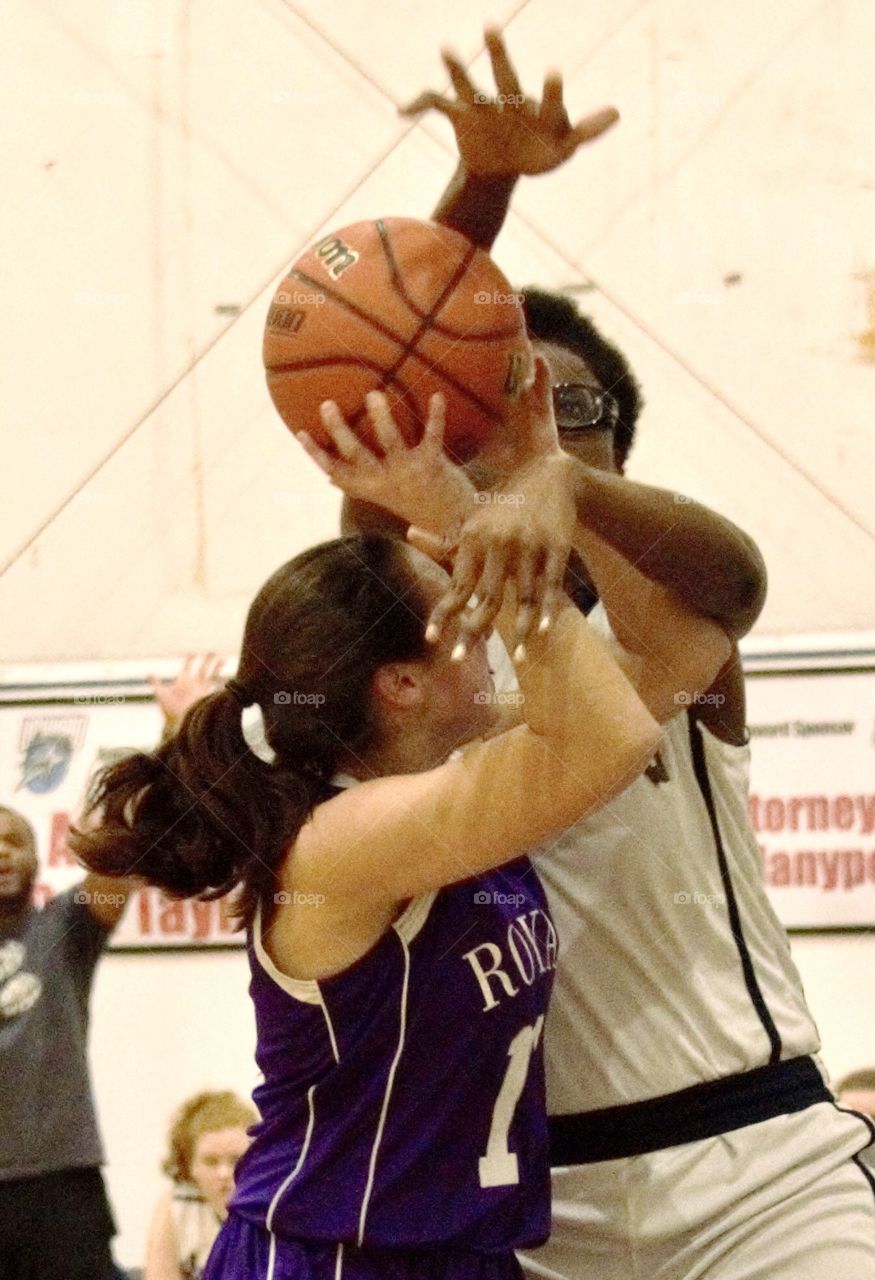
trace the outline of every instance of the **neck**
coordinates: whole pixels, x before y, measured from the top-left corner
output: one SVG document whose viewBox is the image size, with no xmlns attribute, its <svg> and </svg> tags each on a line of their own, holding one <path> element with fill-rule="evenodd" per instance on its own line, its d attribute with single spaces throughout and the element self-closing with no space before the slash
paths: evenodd
<svg viewBox="0 0 875 1280">
<path fill-rule="evenodd" d="M 456 744 L 438 743 L 426 732 L 413 729 L 408 733 L 383 744 L 375 744 L 364 758 L 347 758 L 339 762 L 338 771 L 362 780 L 395 775 L 423 772 L 436 767 L 444 762 Z"/>
</svg>

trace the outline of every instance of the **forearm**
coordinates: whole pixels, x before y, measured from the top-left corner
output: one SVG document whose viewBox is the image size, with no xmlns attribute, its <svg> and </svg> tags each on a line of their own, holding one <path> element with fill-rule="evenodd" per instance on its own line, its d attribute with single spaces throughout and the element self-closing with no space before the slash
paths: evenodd
<svg viewBox="0 0 875 1280">
<path fill-rule="evenodd" d="M 765 598 L 767 572 L 756 544 L 734 524 L 709 509 L 669 491 L 641 484 L 575 463 L 575 494 L 582 539 L 593 534 L 648 580 L 670 590 L 684 607 L 715 621 L 735 638 L 745 635 L 758 616 Z"/>
<path fill-rule="evenodd" d="M 524 659 L 514 664 L 521 692 L 520 717 L 532 731 L 549 742 L 558 755 L 572 757 L 589 752 L 594 741 L 616 746 L 646 729 L 650 722 L 639 698 L 604 643 L 569 600 L 564 596 L 548 631 L 529 638 Z M 516 593 L 511 589 L 506 592 L 505 601 L 495 626 L 510 653 L 515 643 Z"/>
<path fill-rule="evenodd" d="M 444 192 L 432 216 L 434 221 L 460 233 L 487 252 L 491 249 L 503 225 L 518 176 L 485 176 L 473 174 L 460 162 L 448 186 Z"/>
</svg>

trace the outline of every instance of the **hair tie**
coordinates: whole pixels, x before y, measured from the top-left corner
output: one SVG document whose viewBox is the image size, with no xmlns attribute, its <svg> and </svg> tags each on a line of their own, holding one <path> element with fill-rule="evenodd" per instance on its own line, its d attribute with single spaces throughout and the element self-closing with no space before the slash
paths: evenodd
<svg viewBox="0 0 875 1280">
<path fill-rule="evenodd" d="M 256 699 L 246 687 L 235 679 L 231 679 L 226 682 L 225 689 L 238 703 L 242 709 L 252 706 L 255 703 Z"/>
</svg>

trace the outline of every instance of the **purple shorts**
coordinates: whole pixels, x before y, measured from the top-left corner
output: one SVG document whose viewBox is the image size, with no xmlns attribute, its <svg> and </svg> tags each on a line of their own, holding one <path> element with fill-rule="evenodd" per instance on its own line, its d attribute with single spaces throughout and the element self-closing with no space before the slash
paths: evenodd
<svg viewBox="0 0 875 1280">
<path fill-rule="evenodd" d="M 272 1236 L 267 1230 L 232 1213 L 225 1222 L 214 1245 L 203 1275 L 203 1280 L 522 1280 L 523 1273 L 514 1253 L 486 1254 L 446 1247 L 385 1249 L 344 1244 L 282 1239 Z"/>
</svg>

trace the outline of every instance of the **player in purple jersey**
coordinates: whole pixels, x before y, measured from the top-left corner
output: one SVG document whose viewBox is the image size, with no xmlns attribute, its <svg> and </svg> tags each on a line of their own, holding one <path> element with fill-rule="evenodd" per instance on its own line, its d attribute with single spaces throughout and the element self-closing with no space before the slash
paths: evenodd
<svg viewBox="0 0 875 1280">
<path fill-rule="evenodd" d="M 513 1249 L 545 1239 L 550 1219 L 541 1032 L 556 956 L 555 932 L 525 853 L 618 793 L 651 757 L 658 735 L 656 724 L 613 659 L 557 588 L 575 520 L 572 497 L 557 492 L 558 447 L 544 365 L 539 361 L 537 379 L 516 410 L 529 432 L 533 460 L 519 483 L 531 500 L 549 484 L 553 502 L 541 525 L 536 580 L 511 583 L 500 626 L 517 659 L 522 721 L 501 732 L 483 643 L 464 651 L 454 626 L 428 636 L 425 622 L 449 580 L 432 561 L 399 541 L 379 537 L 341 539 L 306 551 L 272 575 L 249 609 L 237 678 L 190 710 L 176 736 L 153 754 L 134 755 L 103 773 L 89 807 L 98 825 L 77 835 L 76 849 L 86 864 L 110 875 L 136 871 L 175 896 L 241 888 L 240 910 L 247 927 L 262 1083 L 255 1095 L 263 1117 L 237 1173 L 237 1191 L 206 1271 L 207 1280 L 262 1276 L 270 1280 L 503 1279 L 520 1275 Z M 256 755 L 243 736 L 242 711 L 257 705 L 267 743 Z M 385 398 L 368 400 L 378 439 L 394 432 Z M 434 402 L 427 439 L 440 448 L 441 403 Z M 339 439 L 347 429 L 331 407 L 325 417 Z M 719 632 L 710 665 L 723 661 Z"/>
</svg>

